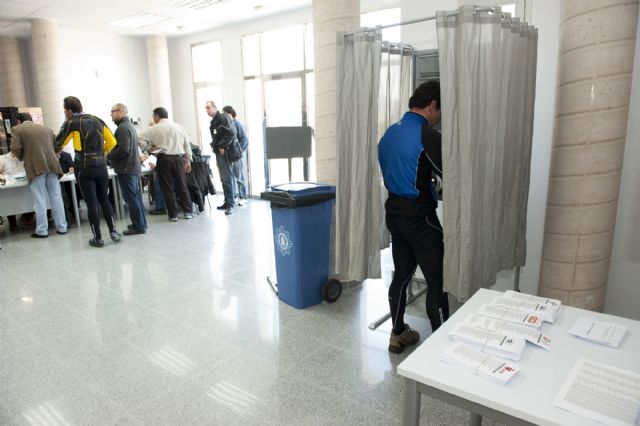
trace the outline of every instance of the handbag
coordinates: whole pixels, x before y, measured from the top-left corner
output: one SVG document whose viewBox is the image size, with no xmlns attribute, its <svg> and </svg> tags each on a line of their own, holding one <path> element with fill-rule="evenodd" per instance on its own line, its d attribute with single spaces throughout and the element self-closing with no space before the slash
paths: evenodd
<svg viewBox="0 0 640 426">
<path fill-rule="evenodd" d="M 243 155 L 243 153 L 237 138 L 234 138 L 233 142 L 225 150 L 225 154 L 228 162 L 231 163 L 235 162 L 241 159 Z"/>
</svg>

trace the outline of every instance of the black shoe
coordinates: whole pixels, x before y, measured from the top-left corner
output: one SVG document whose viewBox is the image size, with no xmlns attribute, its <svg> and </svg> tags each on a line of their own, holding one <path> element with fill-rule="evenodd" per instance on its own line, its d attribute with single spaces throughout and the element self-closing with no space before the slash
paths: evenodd
<svg viewBox="0 0 640 426">
<path fill-rule="evenodd" d="M 224 204 L 217 207 L 217 210 L 228 210 L 226 209 L 230 208 L 229 204 L 225 203 Z"/>
<path fill-rule="evenodd" d="M 146 231 L 143 229 L 129 228 L 123 232 L 123 235 L 127 236 L 132 235 L 145 234 Z"/>
<path fill-rule="evenodd" d="M 166 209 L 154 209 L 156 210 L 152 210 L 148 213 L 151 215 L 166 215 L 167 213 Z"/>
<path fill-rule="evenodd" d="M 48 237 L 48 233 L 47 235 L 41 235 L 36 233 L 32 233 L 31 236 L 31 238 L 46 238 Z"/>
<path fill-rule="evenodd" d="M 127 224 L 127 229 L 131 230 L 136 229 L 134 225 L 133 224 L 129 224 L 128 226 Z"/>
<path fill-rule="evenodd" d="M 100 239 L 93 238 L 89 240 L 89 244 L 93 247 L 97 247 L 99 248 L 104 246 L 104 240 Z"/>
<path fill-rule="evenodd" d="M 225 215 L 229 215 L 233 214 L 234 210 L 232 207 L 228 207 L 225 211 Z"/>
</svg>

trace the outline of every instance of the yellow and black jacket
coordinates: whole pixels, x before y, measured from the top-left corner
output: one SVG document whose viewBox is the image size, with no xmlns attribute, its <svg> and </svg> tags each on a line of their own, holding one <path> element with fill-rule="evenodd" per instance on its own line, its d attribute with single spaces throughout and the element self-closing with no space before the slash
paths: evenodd
<svg viewBox="0 0 640 426">
<path fill-rule="evenodd" d="M 63 148 L 69 141 L 73 140 L 73 146 L 75 151 L 74 164 L 74 168 L 80 169 L 88 167 L 102 166 L 106 165 L 105 152 L 108 153 L 115 147 L 117 143 L 111 131 L 100 118 L 84 113 L 74 114 L 71 120 L 66 121 L 62 126 L 56 138 L 56 147 L 58 151 Z"/>
</svg>

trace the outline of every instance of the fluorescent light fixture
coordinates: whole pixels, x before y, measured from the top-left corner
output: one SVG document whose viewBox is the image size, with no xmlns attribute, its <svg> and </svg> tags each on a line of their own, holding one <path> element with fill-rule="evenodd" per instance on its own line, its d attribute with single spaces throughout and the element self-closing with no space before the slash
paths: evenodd
<svg viewBox="0 0 640 426">
<path fill-rule="evenodd" d="M 111 22 L 109 25 L 130 28 L 140 28 L 160 22 L 171 18 L 164 16 L 155 14 L 143 13 L 138 14 L 134 15 Z"/>
<path fill-rule="evenodd" d="M 225 2 L 227 0 L 171 0 L 167 5 L 172 7 L 188 9 L 195 10 L 199 10 L 207 8 L 212 6 L 216 4 Z"/>
</svg>

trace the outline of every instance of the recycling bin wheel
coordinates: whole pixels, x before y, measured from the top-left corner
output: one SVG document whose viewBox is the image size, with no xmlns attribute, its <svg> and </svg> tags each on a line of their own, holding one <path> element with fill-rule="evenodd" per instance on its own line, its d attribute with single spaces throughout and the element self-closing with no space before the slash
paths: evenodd
<svg viewBox="0 0 640 426">
<path fill-rule="evenodd" d="M 322 299 L 329 303 L 332 303 L 338 300 L 341 294 L 342 290 L 342 285 L 340 281 L 336 279 L 328 279 L 322 288 Z"/>
</svg>

